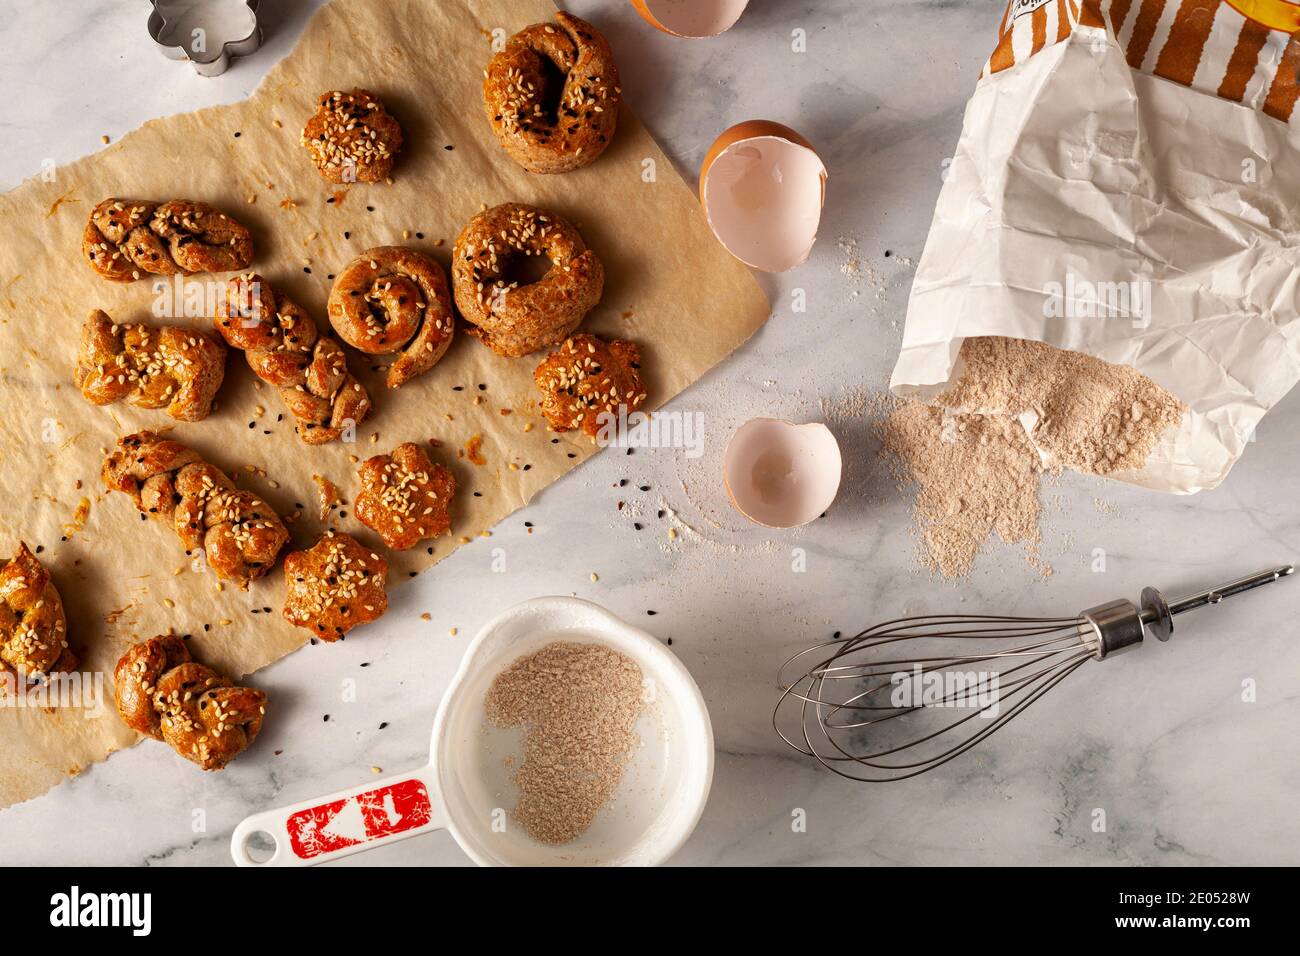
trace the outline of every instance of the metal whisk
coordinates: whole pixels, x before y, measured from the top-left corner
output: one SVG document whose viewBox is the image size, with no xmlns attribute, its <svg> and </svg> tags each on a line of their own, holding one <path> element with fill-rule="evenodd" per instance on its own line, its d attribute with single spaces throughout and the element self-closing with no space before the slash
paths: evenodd
<svg viewBox="0 0 1300 956">
<path fill-rule="evenodd" d="M 794 655 L 781 669 L 782 678 L 793 664 L 819 652 L 830 653 L 785 688 L 773 714 L 773 726 L 786 743 L 841 776 L 868 783 L 907 779 L 947 763 L 987 738 L 1092 658 L 1100 660 L 1141 644 L 1148 633 L 1165 642 L 1171 637 L 1174 617 L 1292 575 L 1295 565 L 1272 568 L 1168 603 L 1155 587 L 1143 590 L 1139 605 L 1123 599 L 1102 604 L 1067 618 L 1026 618 L 989 615 L 926 615 L 887 621 L 851 637 L 823 643 Z M 780 726 L 783 708 L 798 708 L 800 731 L 792 740 Z"/>
</svg>

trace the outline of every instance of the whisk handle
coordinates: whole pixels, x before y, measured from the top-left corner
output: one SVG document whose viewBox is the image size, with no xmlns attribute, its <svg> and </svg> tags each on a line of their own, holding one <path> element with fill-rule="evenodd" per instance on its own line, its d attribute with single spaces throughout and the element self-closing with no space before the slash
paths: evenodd
<svg viewBox="0 0 1300 956">
<path fill-rule="evenodd" d="M 1173 619 L 1176 615 L 1209 605 L 1217 604 L 1227 598 L 1279 580 L 1294 573 L 1295 565 L 1285 565 L 1258 572 L 1217 587 L 1204 590 L 1170 602 L 1165 599 L 1159 590 L 1149 587 L 1142 592 L 1139 606 L 1127 600 L 1116 600 L 1080 612 L 1080 625 L 1085 645 L 1091 648 L 1096 658 L 1100 659 L 1141 644 L 1148 633 L 1163 641 L 1169 640 L 1173 630 Z"/>
<path fill-rule="evenodd" d="M 1173 617 L 1184 612 L 1219 603 L 1225 599 L 1277 581 L 1296 572 L 1293 564 L 1267 569 L 1235 580 L 1217 587 L 1206 589 L 1170 602 L 1166 601 L 1157 589 L 1148 587 L 1141 595 L 1142 619 L 1145 628 L 1162 641 L 1168 641 L 1173 631 Z"/>
</svg>

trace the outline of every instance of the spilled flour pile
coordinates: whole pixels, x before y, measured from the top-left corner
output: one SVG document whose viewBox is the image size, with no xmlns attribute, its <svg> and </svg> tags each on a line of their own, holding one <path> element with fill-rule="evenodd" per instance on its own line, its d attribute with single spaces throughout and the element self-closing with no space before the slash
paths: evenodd
<svg viewBox="0 0 1300 956">
<path fill-rule="evenodd" d="M 1064 468 L 1100 475 L 1141 467 L 1163 433 L 1180 422 L 1187 408 L 1167 391 L 1134 370 L 1036 342 L 995 337 L 967 338 L 960 351 L 965 374 L 932 405 L 900 401 L 876 424 L 876 433 L 899 481 L 915 487 L 914 513 L 925 566 L 949 578 L 967 574 L 986 541 L 994 534 L 1008 544 L 1024 544 L 1029 562 L 1045 576 L 1052 572 L 1039 556 L 1041 505 L 1039 493 L 1043 473 Z M 1053 464 L 1047 468 L 1017 417 L 1027 411 L 1037 416 L 1033 439 Z"/>
</svg>

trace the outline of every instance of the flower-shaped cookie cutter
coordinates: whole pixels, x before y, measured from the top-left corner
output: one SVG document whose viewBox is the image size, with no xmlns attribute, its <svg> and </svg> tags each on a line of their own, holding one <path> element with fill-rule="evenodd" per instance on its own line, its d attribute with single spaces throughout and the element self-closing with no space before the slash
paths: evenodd
<svg viewBox="0 0 1300 956">
<path fill-rule="evenodd" d="M 262 33 L 258 20 L 259 0 L 151 0 L 152 8 L 148 21 L 149 34 L 162 53 L 170 59 L 190 61 L 201 76 L 216 76 L 226 71 L 232 58 L 252 54 L 261 45 Z"/>
</svg>

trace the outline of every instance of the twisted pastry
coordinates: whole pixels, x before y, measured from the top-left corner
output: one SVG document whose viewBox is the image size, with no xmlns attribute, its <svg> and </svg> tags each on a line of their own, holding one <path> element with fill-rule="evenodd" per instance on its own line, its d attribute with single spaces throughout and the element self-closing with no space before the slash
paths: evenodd
<svg viewBox="0 0 1300 956">
<path fill-rule="evenodd" d="M 246 268 L 253 258 L 252 236 L 247 228 L 209 204 L 188 200 L 173 200 L 160 204 L 146 200 L 110 198 L 98 204 L 92 212 L 83 235 L 83 252 L 96 272 L 108 280 L 123 282 L 138 280 L 143 273 L 162 275 L 225 272 Z"/>
<path fill-rule="evenodd" d="M 387 386 L 394 389 L 431 368 L 444 356 L 452 341 L 455 326 L 446 277 L 439 263 L 421 253 L 403 247 L 387 246 L 368 249 L 344 269 L 335 280 L 328 301 L 328 315 L 336 332 L 346 343 L 367 354 L 399 354 L 387 372 Z"/>
<path fill-rule="evenodd" d="M 274 288 L 259 275 L 249 274 L 227 284 L 224 300 L 214 321 L 217 331 L 231 347 L 242 350 L 250 367 L 259 378 L 276 388 L 295 421 L 297 434 L 306 444 L 317 445 L 338 440 L 347 427 L 359 425 L 371 411 L 371 399 L 365 387 L 350 373 L 343 348 L 332 336 L 320 334 L 317 325 L 301 307 Z"/>
<path fill-rule="evenodd" d="M 263 691 L 239 686 L 206 666 L 193 662 L 183 638 L 169 633 L 131 646 L 115 667 L 116 706 L 122 719 L 133 730 L 169 744 L 177 753 L 206 770 L 220 770 L 253 743 L 261 728 L 267 697 Z"/>
<path fill-rule="evenodd" d="M 508 155 L 527 171 L 538 173 L 562 173 L 589 165 L 603 153 L 614 136 L 621 96 L 618 71 L 608 42 L 590 23 L 562 11 L 556 15 L 558 28 L 545 23 L 532 24 L 513 36 L 491 60 L 484 74 L 484 102 L 491 126 Z"/>
<path fill-rule="evenodd" d="M 101 406 L 124 400 L 134 406 L 152 409 L 166 407 L 169 415 L 178 420 L 190 422 L 207 418 L 224 376 L 226 346 L 204 333 L 173 326 L 156 327 L 145 324 L 115 325 L 103 310 L 93 310 L 84 325 L 74 380 L 87 400 Z"/>
<path fill-rule="evenodd" d="M 577 328 L 589 310 L 598 303 L 603 292 L 604 272 L 600 260 L 587 248 L 577 230 L 563 218 L 523 204 L 507 203 L 482 212 L 468 223 L 456 241 L 453 252 L 452 277 L 456 303 L 463 317 L 477 328 L 470 332 L 502 356 L 517 357 L 560 343 Z M 540 280 L 524 285 L 509 278 L 517 258 L 546 255 L 552 265 Z"/>
<path fill-rule="evenodd" d="M 271 570 L 277 556 L 290 535 L 272 506 L 251 492 L 238 489 L 224 472 L 203 460 L 193 449 L 148 430 L 121 438 L 103 466 L 102 476 L 107 488 L 128 494 L 142 514 L 170 522 L 189 553 L 202 547 L 207 562 L 219 578 L 236 581 L 242 589 Z"/>
<path fill-rule="evenodd" d="M 65 615 L 60 596 L 52 582 L 50 574 L 24 543 L 20 543 L 19 550 L 13 559 L 0 563 L 0 673 L 14 671 L 23 679 L 38 678 L 47 674 L 69 672 L 78 667 L 78 658 L 68 647 Z"/>
</svg>

